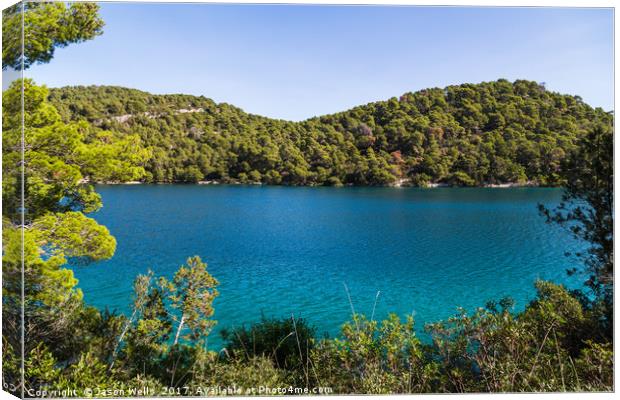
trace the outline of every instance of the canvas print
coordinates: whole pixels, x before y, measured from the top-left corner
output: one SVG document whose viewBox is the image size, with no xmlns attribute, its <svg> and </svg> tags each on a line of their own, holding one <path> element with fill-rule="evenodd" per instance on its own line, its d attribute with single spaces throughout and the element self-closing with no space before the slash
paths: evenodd
<svg viewBox="0 0 620 400">
<path fill-rule="evenodd" d="M 22 398 L 206 396 L 555 392 L 612 392 L 614 388 L 613 342 L 614 8 L 428 6 L 25 1 L 4 8 L 2 18 L 2 390 Z"/>
</svg>

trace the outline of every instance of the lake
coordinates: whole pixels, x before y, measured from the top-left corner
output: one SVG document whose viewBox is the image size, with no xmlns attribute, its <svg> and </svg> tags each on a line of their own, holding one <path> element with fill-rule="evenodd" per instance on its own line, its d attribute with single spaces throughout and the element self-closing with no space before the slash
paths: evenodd
<svg viewBox="0 0 620 400">
<path fill-rule="evenodd" d="M 198 255 L 207 263 L 209 272 L 220 281 L 220 295 L 215 302 L 217 330 L 259 320 L 262 316 L 301 316 L 315 325 L 319 334 L 335 335 L 352 314 L 345 284 L 356 312 L 371 314 L 376 300 L 375 318 L 384 318 L 390 312 L 415 315 L 417 328 L 421 331 L 424 324 L 454 315 L 459 306 L 472 310 L 490 300 L 510 295 L 516 302 L 516 309 L 521 309 L 535 294 L 533 283 L 537 278 L 561 282 L 574 287 L 577 283 L 564 272 L 571 265 L 564 253 L 581 247 L 563 229 L 545 223 L 537 210 L 537 204 L 555 205 L 560 201 L 561 190 L 546 188 L 518 188 L 502 189 L 480 188 L 315 188 L 259 186 L 175 185 L 99 185 L 96 190 L 102 195 L 104 207 L 92 216 L 109 229 L 118 242 L 115 256 L 109 260 L 74 268 L 86 301 L 98 307 L 127 312 L 131 303 L 132 283 L 136 276 L 151 269 L 158 275 L 171 276 L 188 257 Z M 210 347 L 217 349 L 222 345 L 219 335 L 215 333 L 210 336 Z"/>
</svg>

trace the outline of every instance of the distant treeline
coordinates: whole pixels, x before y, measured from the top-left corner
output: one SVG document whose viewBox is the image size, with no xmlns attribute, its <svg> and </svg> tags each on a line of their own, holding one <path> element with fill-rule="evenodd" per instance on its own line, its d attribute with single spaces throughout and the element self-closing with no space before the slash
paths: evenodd
<svg viewBox="0 0 620 400">
<path fill-rule="evenodd" d="M 234 106 L 215 102 L 202 96 L 176 95 L 154 95 L 137 90 L 109 86 L 67 87 L 50 90 L 50 100 L 65 121 L 85 119 L 100 129 L 140 135 L 144 145 L 152 148 L 153 156 L 146 166 L 145 182 L 195 182 L 205 180 L 229 182 L 299 185 L 387 185 L 397 183 L 422 186 L 432 183 L 466 186 L 508 183 L 543 185 L 560 185 L 559 166 L 579 139 L 597 123 L 612 124 L 614 114 L 585 104 L 580 97 L 551 92 L 537 82 L 518 80 L 513 83 L 501 79 L 497 81 L 428 89 L 357 107 L 347 111 L 296 122 L 280 120 L 249 114 Z"/>
</svg>

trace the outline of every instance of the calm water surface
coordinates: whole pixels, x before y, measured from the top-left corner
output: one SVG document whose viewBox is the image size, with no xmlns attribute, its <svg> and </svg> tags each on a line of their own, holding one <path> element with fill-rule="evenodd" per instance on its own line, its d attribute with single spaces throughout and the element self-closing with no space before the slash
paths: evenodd
<svg viewBox="0 0 620 400">
<path fill-rule="evenodd" d="M 268 316 L 302 316 L 318 327 L 319 333 L 337 334 L 340 325 L 350 317 L 351 311 L 344 285 L 348 287 L 356 311 L 371 314 L 377 293 L 376 319 L 393 312 L 403 315 L 414 313 L 417 326 L 454 315 L 458 306 L 471 309 L 510 294 L 521 309 L 534 294 L 533 282 L 538 278 L 576 285 L 564 273 L 570 262 L 563 253 L 579 247 L 562 229 L 546 224 L 537 212 L 536 203 L 558 204 L 561 193 L 558 189 L 524 188 L 505 189 L 323 188 L 175 185 L 103 186 L 96 187 L 103 197 L 104 208 L 92 216 L 107 226 L 118 241 L 116 254 L 111 260 L 74 268 L 87 302 L 127 313 L 133 278 L 150 268 L 158 275 L 171 276 L 188 256 L 198 255 L 209 264 L 208 270 L 221 282 L 220 295 L 215 302 L 217 330 L 258 320 L 262 313 Z M 210 340 L 213 348 L 222 345 L 215 333 Z"/>
</svg>

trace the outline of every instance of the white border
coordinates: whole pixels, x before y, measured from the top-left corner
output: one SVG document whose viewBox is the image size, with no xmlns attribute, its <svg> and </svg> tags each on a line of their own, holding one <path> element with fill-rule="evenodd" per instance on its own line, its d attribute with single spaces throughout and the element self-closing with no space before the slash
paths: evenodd
<svg viewBox="0 0 620 400">
<path fill-rule="evenodd" d="M 124 3 L 128 2 L 163 3 L 206 3 L 255 4 L 306 4 L 329 5 L 380 5 L 384 6 L 395 5 L 418 6 L 474 6 L 497 7 L 582 7 L 586 8 L 597 7 L 602 7 L 615 8 L 616 1 L 614 0 L 537 0 L 506 0 L 502 1 L 494 0 L 474 0 L 470 1 L 466 0 L 409 0 L 216 0 L 212 1 L 196 0 L 104 0 L 95 2 L 102 3 L 111 3 L 115 2 Z M 9 0 L 4 2 L 1 7 L 3 9 L 17 3 L 17 0 Z M 91 0 L 68 0 L 64 2 L 94 2 Z M 29 0 L 34 1 L 49 2 L 62 0 Z"/>
<path fill-rule="evenodd" d="M 309 1 L 299 0 L 227 0 L 211 1 L 189 0 L 133 0 L 129 1 L 117 0 L 100 1 L 107 3 L 118 2 L 173 3 L 208 3 L 251 4 L 291 4 L 340 5 L 379 5 L 386 6 L 390 5 L 411 6 L 471 6 L 494 7 L 582 7 L 586 8 L 601 7 L 614 8 L 614 28 L 616 0 L 522 0 L 518 1 L 512 0 L 425 0 L 421 1 L 413 0 L 316 0 Z M 591 399 L 608 399 L 613 398 L 613 394 L 603 393 L 525 393 L 523 394 L 444 394 L 443 396 L 455 396 L 460 399 L 467 399 L 472 400 L 481 397 L 488 399 L 504 399 L 508 400 L 529 399 L 540 396 L 552 399 L 558 398 L 586 400 Z M 432 399 L 443 394 L 424 394 L 422 395 L 385 395 L 371 396 L 372 398 L 385 400 L 396 397 L 401 398 Z M 616 110 L 616 99 L 615 94 L 618 90 L 618 83 L 615 77 L 615 66 L 617 62 L 616 44 L 618 43 L 618 31 L 614 29 L 614 110 Z M 358 395 L 351 395 L 347 396 L 337 395 L 330 398 L 342 400 L 363 397 Z M 3 0 L 0 9 L 4 9 L 18 2 L 17 0 Z M 618 350 L 618 340 L 614 331 L 614 360 L 616 365 Z M 615 364 L 614 371 L 614 382 L 616 388 L 620 380 L 619 369 Z M 17 398 L 4 391 L 0 391 L 0 400 Z M 620 154 L 620 140 L 614 140 L 614 155 Z M 618 323 L 619 314 L 618 306 L 614 312 L 614 326 Z M 620 180 L 616 172 L 614 183 L 616 189 L 619 185 Z M 618 247 L 617 240 L 614 244 L 614 251 L 617 255 Z M 617 291 L 614 291 L 614 304 L 617 304 Z M 615 171 L 620 163 L 615 157 Z M 251 397 L 234 397 L 234 399 L 251 399 Z M 615 132 L 617 132 L 617 117 L 614 121 Z M 614 231 L 617 231 L 617 218 L 614 222 Z M 159 397 L 156 399 L 179 399 L 178 397 L 170 398 Z M 73 0 L 77 2 L 86 0 Z M 0 42 L 0 52 L 2 47 Z M 319 396 L 309 396 L 314 398 Z"/>
</svg>

